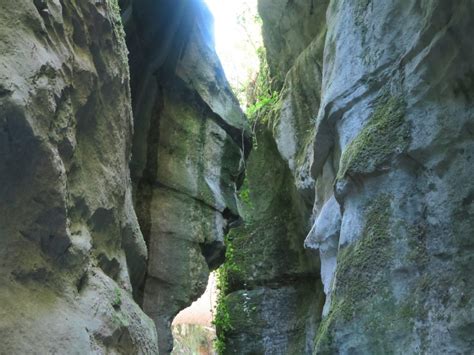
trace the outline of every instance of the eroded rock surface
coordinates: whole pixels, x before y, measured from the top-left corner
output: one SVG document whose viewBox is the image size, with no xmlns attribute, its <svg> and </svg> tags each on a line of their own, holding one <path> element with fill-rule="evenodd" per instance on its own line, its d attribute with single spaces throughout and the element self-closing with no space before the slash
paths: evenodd
<svg viewBox="0 0 474 355">
<path fill-rule="evenodd" d="M 224 249 L 223 236 L 238 216 L 235 197 L 236 186 L 242 179 L 243 160 L 249 149 L 249 135 L 244 116 L 228 85 L 214 50 L 211 18 L 202 1 L 81 1 L 35 1 L 13 3 L 0 0 L 0 253 L 1 258 L 0 295 L 0 333 L 2 353 L 91 353 L 156 354 L 160 346 L 162 355 L 171 351 L 172 341 L 169 327 L 175 314 L 188 305 L 204 291 L 210 270 L 222 263 Z M 123 23 L 126 27 L 131 79 Z"/>
<path fill-rule="evenodd" d="M 223 261 L 224 235 L 231 226 L 241 225 L 228 236 L 232 246 L 226 301 L 232 327 L 226 333 L 227 353 L 300 354 L 471 353 L 474 345 L 474 219 L 473 144 L 474 120 L 474 49 L 472 42 L 474 5 L 472 1 L 292 0 L 259 0 L 273 89 L 279 91 L 279 101 L 255 127 L 256 141 L 247 165 L 247 183 L 240 191 L 246 205 L 236 203 L 235 190 L 242 182 L 243 160 L 250 152 L 248 124 L 227 84 L 213 48 L 210 16 L 201 1 L 151 0 L 94 1 L 40 0 L 15 2 L 0 0 L 0 353 L 90 353 L 157 354 L 171 352 L 171 319 L 204 291 L 209 272 Z M 130 59 L 130 78 L 121 16 L 125 26 Z M 244 213 L 245 225 L 238 221 L 239 211 Z"/>
<path fill-rule="evenodd" d="M 1 352 L 11 354 L 46 353 L 157 353 L 156 328 L 132 298 L 132 288 L 145 272 L 147 251 L 133 208 L 128 164 L 131 150 L 132 122 L 127 55 L 117 4 L 113 1 L 26 1 L 14 2 L 2 0 L 0 4 L 0 318 Z"/>
<path fill-rule="evenodd" d="M 205 291 L 210 269 L 216 268 L 224 259 L 224 236 L 233 221 L 238 219 L 235 192 L 243 171 L 243 160 L 250 147 L 247 122 L 226 80 L 214 49 L 211 15 L 201 1 L 137 1 L 132 6 L 132 16 L 126 27 L 131 56 L 132 88 L 136 129 L 131 168 L 135 192 L 135 202 L 141 227 L 148 243 L 150 256 L 146 278 L 139 295 L 145 311 L 154 319 L 160 338 L 160 353 L 170 353 L 173 344 L 170 326 L 175 315 L 199 297 Z"/>
<path fill-rule="evenodd" d="M 321 323 L 307 339 L 314 339 L 314 347 L 303 352 L 316 354 L 447 353 L 462 354 L 472 352 L 474 317 L 473 292 L 473 191 L 471 159 L 474 153 L 473 49 L 470 36 L 474 28 L 472 1 L 447 2 L 443 1 L 279 1 L 259 0 L 259 7 L 263 23 L 264 39 L 274 86 L 279 90 L 279 101 L 265 118 L 280 156 L 293 176 L 300 199 L 313 202 L 313 215 L 298 227 L 307 230 L 305 247 L 319 253 L 325 302 Z M 281 343 L 281 338 L 274 334 L 265 346 L 247 341 L 268 334 L 268 324 L 255 316 L 253 329 L 232 306 L 229 312 L 237 324 L 228 338 L 235 352 L 280 353 L 271 346 Z M 231 304 L 242 304 L 242 300 L 265 299 L 255 309 L 263 309 L 270 296 L 260 289 L 245 290 L 230 294 Z M 269 258 L 265 265 L 274 265 L 285 257 L 283 253 L 265 254 L 267 245 L 254 248 L 264 255 L 237 265 L 259 265 L 260 260 Z M 254 275 L 262 275 L 263 282 L 272 278 L 271 274 L 255 266 Z M 286 324 L 288 318 L 284 310 L 275 324 Z M 286 218 L 286 228 L 294 226 L 292 218 Z M 313 293 L 321 295 L 318 286 L 314 286 Z M 292 186 L 288 186 L 287 194 L 293 196 Z M 259 184 L 266 187 L 272 179 Z M 254 225 L 249 233 L 259 231 Z"/>
<path fill-rule="evenodd" d="M 474 22 L 472 17 L 473 3 L 467 0 L 454 3 L 439 1 L 428 2 L 332 1 L 327 12 L 328 33 L 326 39 L 323 70 L 322 103 L 318 116 L 318 126 L 333 132 L 332 139 L 316 136 L 313 172 L 322 172 L 324 160 L 337 158 L 333 166 L 337 172 L 335 180 L 335 196 L 340 205 L 342 214 L 337 265 L 331 290 L 330 309 L 317 335 L 316 353 L 334 352 L 349 353 L 467 353 L 472 351 L 474 315 L 472 299 L 473 289 L 472 271 L 473 245 L 472 234 L 474 222 L 470 197 L 473 191 L 471 158 L 474 152 L 472 128 L 473 122 L 472 78 L 474 53 L 467 34 L 474 30 Z M 318 152 L 329 152 L 317 158 Z"/>
<path fill-rule="evenodd" d="M 306 203 L 294 185 L 293 175 L 286 162 L 280 155 L 270 130 L 262 125 L 258 125 L 255 134 L 255 145 L 246 164 L 246 181 L 240 193 L 242 201 L 240 209 L 244 218 L 244 224 L 230 232 L 227 238 L 228 246 L 225 273 L 227 296 L 222 301 L 224 305 L 218 312 L 223 319 L 228 315 L 229 319 L 229 327 L 224 336 L 219 333 L 223 329 L 217 327 L 218 335 L 225 340 L 225 354 L 301 354 L 311 352 L 314 346 L 314 333 L 318 326 L 324 301 L 318 266 L 319 260 L 303 247 L 305 237 L 309 230 L 307 222 L 310 218 L 311 206 Z"/>
</svg>

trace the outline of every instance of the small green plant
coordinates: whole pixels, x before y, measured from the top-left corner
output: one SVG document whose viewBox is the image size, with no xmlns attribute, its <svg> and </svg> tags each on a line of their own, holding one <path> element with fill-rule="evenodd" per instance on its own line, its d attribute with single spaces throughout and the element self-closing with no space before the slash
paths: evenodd
<svg viewBox="0 0 474 355">
<path fill-rule="evenodd" d="M 218 294 L 216 310 L 213 321 L 213 323 L 216 329 L 217 336 L 215 340 L 215 348 L 218 354 L 223 354 L 225 350 L 226 346 L 225 342 L 226 334 L 233 329 L 230 320 L 230 315 L 226 298 L 226 296 L 228 285 L 226 265 L 224 263 L 217 271 L 217 284 Z"/>
<path fill-rule="evenodd" d="M 259 71 L 254 81 L 250 82 L 246 90 L 247 92 L 247 98 L 248 106 L 246 112 L 247 116 L 251 122 L 255 122 L 260 121 L 266 123 L 271 118 L 272 114 L 278 110 L 279 96 L 279 92 L 274 89 L 269 67 L 266 58 L 266 51 L 261 47 L 256 51 L 260 60 L 260 66 Z"/>
<path fill-rule="evenodd" d="M 247 176 L 246 176 L 243 183 L 238 192 L 238 198 L 242 209 L 241 213 L 244 217 L 244 219 L 249 219 L 254 209 L 254 207 L 251 199 L 250 192 L 249 184 Z"/>
<path fill-rule="evenodd" d="M 247 117 L 252 121 L 258 120 L 261 117 L 264 121 L 266 116 L 268 118 L 267 114 L 274 110 L 278 106 L 276 106 L 279 101 L 279 93 L 275 91 L 270 93 L 266 93 L 258 97 L 256 102 L 247 108 L 246 113 Z"/>
<path fill-rule="evenodd" d="M 114 297 L 112 301 L 112 304 L 113 308 L 117 309 L 121 307 L 122 304 L 121 293 L 119 289 L 120 288 L 115 288 L 114 291 Z"/>
<path fill-rule="evenodd" d="M 112 322 L 115 323 L 116 326 L 120 328 L 127 327 L 130 325 L 130 324 L 127 318 L 123 313 L 119 311 L 120 312 L 115 312 L 112 316 Z"/>
<path fill-rule="evenodd" d="M 231 233 L 225 237 L 226 247 L 226 261 L 217 271 L 217 285 L 218 293 L 216 311 L 214 315 L 213 323 L 216 328 L 217 337 L 216 337 L 214 346 L 218 354 L 223 354 L 226 348 L 225 340 L 227 335 L 233 328 L 231 322 L 231 318 L 229 310 L 229 306 L 227 300 L 227 295 L 229 292 L 229 281 L 230 273 L 236 273 L 240 272 L 240 267 L 234 262 L 234 247 L 232 241 Z"/>
</svg>

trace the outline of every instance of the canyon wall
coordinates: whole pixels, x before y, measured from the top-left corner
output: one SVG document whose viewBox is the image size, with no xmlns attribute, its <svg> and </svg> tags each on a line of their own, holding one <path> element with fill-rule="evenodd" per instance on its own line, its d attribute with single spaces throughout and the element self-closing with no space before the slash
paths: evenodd
<svg viewBox="0 0 474 355">
<path fill-rule="evenodd" d="M 132 144 L 132 117 L 126 47 L 118 7 L 113 1 L 12 1 L 2 0 L 0 4 L 0 218 L 0 328 L 1 352 L 11 354 L 42 353 L 157 353 L 156 328 L 132 298 L 132 290 L 146 267 L 147 249 L 140 230 L 132 203 L 132 192 L 128 165 Z"/>
<path fill-rule="evenodd" d="M 243 178 L 244 156 L 250 149 L 250 136 L 247 122 L 227 82 L 214 48 L 212 17 L 201 1 L 172 1 L 136 0 L 131 7 L 133 17 L 125 23 L 130 54 L 130 65 L 132 76 L 132 96 L 135 126 L 131 169 L 135 200 L 139 222 L 149 247 L 149 260 L 145 279 L 137 295 L 145 311 L 155 321 L 160 339 L 160 353 L 170 353 L 173 343 L 170 326 L 176 314 L 199 297 L 205 290 L 210 270 L 220 265 L 224 259 L 224 237 L 230 226 L 239 219 L 235 196 L 236 186 Z"/>
<path fill-rule="evenodd" d="M 269 103 L 249 118 L 254 121 L 254 145 L 246 165 L 246 182 L 240 192 L 241 200 L 241 211 L 245 224 L 229 233 L 226 266 L 224 278 L 227 296 L 222 301 L 230 323 L 216 328 L 225 347 L 224 354 L 311 354 L 315 346 L 315 335 L 320 323 L 324 301 L 323 287 L 320 275 L 319 253 L 304 248 L 304 241 L 311 228 L 310 220 L 315 194 L 315 180 L 311 173 L 311 165 L 308 158 L 312 153 L 312 138 L 316 128 L 314 123 L 320 103 L 323 51 L 326 26 L 324 19 L 327 1 L 312 5 L 307 1 L 260 1 L 259 11 L 263 21 L 263 35 L 270 76 L 257 79 L 264 86 L 255 90 L 277 92 L 278 99 Z M 330 194 L 330 188 L 318 189 L 318 195 Z M 262 72 L 268 71 L 263 64 Z"/>
<path fill-rule="evenodd" d="M 279 252 L 269 255 L 257 227 L 248 224 L 253 260 L 237 261 L 236 270 L 254 265 L 253 274 L 263 278 L 262 284 L 273 279 L 266 268 L 288 258 L 305 229 L 308 234 L 303 246 L 319 255 L 323 296 L 318 285 L 314 284 L 313 293 L 325 299 L 319 314 L 301 317 L 295 309 L 288 313 L 288 307 L 301 307 L 309 299 L 297 294 L 282 304 L 274 303 L 272 328 L 283 331 L 289 323 L 294 331 L 301 323 L 295 318 L 314 317 L 317 327 L 311 335 L 301 326 L 294 337 L 305 337 L 312 348 L 303 352 L 317 354 L 444 353 L 463 354 L 472 352 L 474 341 L 473 265 L 474 251 L 473 181 L 474 127 L 474 52 L 470 35 L 474 29 L 473 1 L 388 1 L 374 0 L 352 1 L 281 1 L 259 0 L 259 6 L 268 61 L 273 79 L 270 83 L 279 93 L 279 101 L 260 118 L 267 138 L 257 138 L 258 151 L 275 146 L 280 154 L 272 155 L 273 168 L 283 164 L 294 178 L 290 185 L 285 184 L 285 196 L 294 200 L 295 188 L 301 201 L 312 200 L 312 216 L 295 227 L 291 213 L 299 210 L 289 202 L 272 212 L 275 225 L 282 223 L 296 235 L 285 240 L 280 231 L 272 232 L 272 241 L 285 243 Z M 266 321 L 255 317 L 253 324 L 241 322 L 242 312 L 236 308 L 247 300 L 254 303 L 253 293 L 261 292 L 260 312 L 271 297 L 248 283 L 239 286 L 242 300 L 237 298 L 235 291 L 228 296 L 231 331 L 226 335 L 227 353 L 248 353 L 251 336 L 261 340 L 255 353 L 287 353 L 288 341 L 269 333 Z M 270 174 L 258 187 L 281 190 L 282 172 Z M 260 153 L 252 151 L 248 165 L 250 183 L 253 169 L 252 157 Z M 263 197 L 250 195 L 250 202 L 258 203 Z M 278 292 L 282 286 L 273 284 L 272 293 Z M 295 280 L 300 287 L 308 283 Z M 285 262 L 289 272 L 293 264 Z"/>
<path fill-rule="evenodd" d="M 318 114 L 312 171 L 315 177 L 323 173 L 329 163 L 337 172 L 332 184 L 341 215 L 330 223 L 322 216 L 335 208 L 330 199 L 314 212 L 324 220 L 307 239 L 310 245 L 324 245 L 327 295 L 325 319 L 317 334 L 316 353 L 332 352 L 465 353 L 472 351 L 474 318 L 473 289 L 473 184 L 471 159 L 474 153 L 473 128 L 473 49 L 469 35 L 474 30 L 474 2 L 418 1 L 331 1 L 327 11 L 327 31 L 324 56 L 321 106 Z M 325 233 L 339 228 L 339 233 Z"/>
<path fill-rule="evenodd" d="M 224 259 L 224 233 L 239 219 L 235 197 L 236 186 L 242 181 L 243 160 L 251 145 L 246 120 L 228 85 L 214 50 L 211 15 L 201 1 L 36 0 L 15 2 L 0 0 L 0 242 L 0 325 L 1 353 L 94 353 L 149 354 L 170 353 L 172 346 L 170 327 L 173 316 L 204 292 L 210 269 L 216 268 Z"/>
<path fill-rule="evenodd" d="M 289 354 L 470 353 L 474 347 L 474 187 L 472 158 L 474 153 L 474 49 L 470 36 L 474 29 L 473 0 L 446 1 L 318 0 L 259 0 L 270 79 L 266 84 L 278 99 L 253 116 L 253 145 L 249 125 L 228 85 L 214 50 L 211 16 L 201 0 L 39 0 L 15 2 L 0 0 L 0 337 L 2 354 L 69 353 L 168 354 L 172 349 L 171 319 L 205 290 L 208 274 L 227 258 L 224 268 L 225 293 L 220 306 L 220 340 L 229 354 Z"/>
</svg>

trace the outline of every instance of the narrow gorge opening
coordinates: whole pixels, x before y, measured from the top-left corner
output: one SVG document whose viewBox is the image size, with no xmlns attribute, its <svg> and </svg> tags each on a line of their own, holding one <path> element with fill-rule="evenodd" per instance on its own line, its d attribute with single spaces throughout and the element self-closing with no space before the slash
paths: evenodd
<svg viewBox="0 0 474 355">
<path fill-rule="evenodd" d="M 224 239 L 229 229 L 241 222 L 236 192 L 242 183 L 246 158 L 251 150 L 252 142 L 250 126 L 242 111 L 244 103 L 239 103 L 226 77 L 230 78 L 245 100 L 244 88 L 258 70 L 258 63 L 250 31 L 256 30 L 256 2 L 246 2 L 223 7 L 221 2 L 185 1 L 180 2 L 137 0 L 123 4 L 122 11 L 128 48 L 130 53 L 131 92 L 135 126 L 130 167 L 132 176 L 134 203 L 141 229 L 148 247 L 147 273 L 140 281 L 137 298 L 147 314 L 151 316 L 161 336 L 159 340 L 160 352 L 169 354 L 175 346 L 173 353 L 212 351 L 215 334 L 212 318 L 215 312 L 212 298 L 217 293 L 212 274 L 208 281 L 209 273 L 223 262 L 225 250 Z M 221 55 L 227 59 L 225 71 L 216 53 L 216 43 Z M 214 10 L 218 26 L 214 31 L 212 15 L 207 5 Z"/>
<path fill-rule="evenodd" d="M 7 354 L 171 354 L 176 336 L 175 353 L 264 354 L 471 354 L 474 350 L 474 73 L 474 2 L 470 0 L 391 1 L 375 0 L 207 0 L 217 20 L 214 34 L 212 14 L 203 0 L 0 0 L 0 352 Z M 213 315 L 216 333 L 208 329 Z M 197 322 L 205 327 L 190 329 Z"/>
<path fill-rule="evenodd" d="M 233 2 L 225 2 L 217 0 L 204 0 L 213 16 L 214 47 L 221 63 L 227 80 L 243 111 L 247 112 L 250 106 L 255 105 L 257 100 L 253 97 L 252 88 L 255 84 L 261 65 L 260 61 L 263 50 L 263 45 L 261 33 L 261 23 L 257 7 L 257 0 L 249 0 Z M 219 297 L 218 277 L 223 271 L 221 267 L 210 274 L 206 290 L 202 296 L 188 307 L 182 310 L 174 319 L 172 325 L 174 344 L 172 354 L 217 354 L 215 321 L 217 301 L 222 300 L 224 295 Z M 222 264 L 224 260 L 222 258 L 212 269 Z M 241 216 L 236 224 L 242 223 Z M 205 246 L 202 255 L 206 255 Z"/>
</svg>

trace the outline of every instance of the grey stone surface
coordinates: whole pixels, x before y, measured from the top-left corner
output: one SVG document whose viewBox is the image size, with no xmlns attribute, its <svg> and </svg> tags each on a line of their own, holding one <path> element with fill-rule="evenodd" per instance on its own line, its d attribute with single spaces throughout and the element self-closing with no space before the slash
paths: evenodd
<svg viewBox="0 0 474 355">
<path fill-rule="evenodd" d="M 157 327 L 162 353 L 169 353 L 172 342 L 169 326 L 175 314 L 188 305 L 204 291 L 210 270 L 222 263 L 224 248 L 223 237 L 231 222 L 238 218 L 235 191 L 242 172 L 245 150 L 249 148 L 249 129 L 245 118 L 227 83 L 214 49 L 210 14 L 200 0 L 180 3 L 148 0 L 120 1 L 122 17 L 116 0 L 72 2 L 51 0 L 23 2 L 16 6 L 1 0 L 0 53 L 0 230 L 1 240 L 0 335 L 3 353 L 49 353 L 69 351 L 73 353 L 158 353 Z M 121 17 L 126 26 L 127 44 L 130 50 L 131 92 L 125 38 Z M 142 312 L 140 306 L 152 317 L 155 324 Z M 129 174 L 129 161 L 133 178 L 133 185 Z"/>
<path fill-rule="evenodd" d="M 156 331 L 153 323 L 135 303 L 132 297 L 132 288 L 138 285 L 145 271 L 146 249 L 132 204 L 128 163 L 131 149 L 132 119 L 126 50 L 119 13 L 114 1 L 26 1 L 14 2 L 2 0 L 0 6 L 0 257 L 0 326 L 1 352 L 11 354 L 42 353 L 157 353 Z"/>
<path fill-rule="evenodd" d="M 259 287 L 249 290 L 242 290 L 231 293 L 226 297 L 229 304 L 229 312 L 234 330 L 229 332 L 225 354 L 299 354 L 310 353 L 314 346 L 312 338 L 319 320 L 320 307 L 322 299 L 315 298 L 314 290 L 320 287 L 320 283 L 308 284 L 292 284 L 269 287 L 265 286 Z M 322 297 L 322 291 L 318 294 Z"/>
<path fill-rule="evenodd" d="M 154 319 L 159 335 L 160 353 L 165 354 L 171 351 L 173 343 L 170 325 L 176 314 L 188 306 L 204 292 L 210 270 L 216 268 L 224 259 L 224 234 L 238 217 L 235 193 L 242 176 L 244 157 L 250 149 L 250 135 L 247 121 L 230 89 L 215 51 L 212 30 L 212 18 L 201 0 L 183 2 L 138 0 L 133 3 L 133 18 L 127 25 L 127 42 L 131 52 L 130 60 L 134 109 L 135 130 L 131 168 L 136 208 L 141 228 L 149 246 L 149 259 L 146 277 L 139 294 L 144 310 Z"/>
<path fill-rule="evenodd" d="M 246 164 L 246 181 L 242 193 L 245 197 L 241 203 L 241 213 L 244 218 L 244 225 L 232 230 L 227 238 L 231 252 L 227 253 L 226 278 L 228 283 L 227 296 L 224 302 L 227 306 L 230 328 L 225 334 L 225 354 L 299 354 L 311 352 L 314 347 L 314 334 L 320 322 L 324 296 L 318 268 L 319 259 L 302 245 L 309 229 L 306 222 L 309 218 L 312 206 L 307 204 L 293 185 L 294 177 L 285 160 L 281 157 L 270 130 L 262 125 L 257 125 L 255 135 L 256 145 L 252 151 Z M 218 336 L 221 329 L 217 328 Z"/>
<path fill-rule="evenodd" d="M 333 195 L 324 205 L 306 238 L 304 244 L 305 248 L 319 251 L 321 263 L 321 279 L 324 286 L 324 292 L 326 296 L 325 305 L 323 312 L 323 317 L 328 314 L 330 306 L 330 302 L 334 276 L 336 270 L 340 231 L 341 227 L 341 217 L 340 208 Z"/>
<path fill-rule="evenodd" d="M 236 204 L 235 191 L 242 181 L 243 158 L 249 155 L 249 128 L 227 84 L 214 50 L 209 15 L 201 1 L 147 0 L 120 0 L 130 56 L 130 77 L 121 18 L 115 0 L 0 2 L 0 352 L 11 354 L 42 353 L 151 354 L 170 352 L 172 341 L 169 327 L 174 315 L 204 292 L 208 272 L 222 262 L 225 233 L 243 211 L 247 224 L 234 232 L 234 261 L 240 266 L 231 273 L 228 300 L 233 327 L 228 336 L 228 353 L 402 354 L 470 354 L 474 346 L 473 214 L 474 50 L 472 42 L 474 4 L 471 0 L 389 1 L 376 0 L 286 1 L 259 0 L 273 87 L 281 93 L 267 126 L 258 125 L 257 149 L 251 153 L 248 167 L 249 206 Z"/>
<path fill-rule="evenodd" d="M 334 128 L 333 151 L 341 151 L 336 182 L 336 197 L 343 211 L 339 243 L 338 264 L 332 289 L 331 308 L 318 336 L 316 352 L 367 353 L 389 352 L 400 353 L 468 353 L 472 348 L 473 305 L 469 300 L 472 294 L 471 266 L 465 262 L 474 256 L 471 242 L 473 221 L 468 197 L 472 193 L 470 156 L 473 152 L 471 127 L 473 116 L 471 72 L 473 53 L 465 34 L 472 31 L 474 23 L 469 13 L 474 9 L 471 1 L 452 3 L 440 1 L 420 4 L 416 2 L 340 2 L 332 1 L 327 15 L 328 25 L 323 72 L 323 95 L 318 123 Z"/>
<path fill-rule="evenodd" d="M 312 228 L 306 240 L 306 247 L 319 250 L 326 301 L 321 324 L 315 334 L 316 347 L 311 351 L 318 354 L 417 353 L 470 353 L 473 347 L 472 260 L 474 253 L 472 245 L 472 166 L 470 162 L 473 152 L 473 52 L 469 36 L 474 26 L 472 1 L 447 2 L 443 1 L 330 1 L 326 8 L 322 2 L 270 1 L 260 0 L 259 5 L 263 23 L 265 45 L 272 74 L 282 83 L 278 111 L 270 120 L 278 150 L 295 177 L 295 185 L 305 199 L 314 199 Z M 318 22 L 306 23 L 311 13 L 304 10 L 311 2 L 315 8 L 322 6 Z"/>
<path fill-rule="evenodd" d="M 285 0 L 259 0 L 258 5 L 259 13 L 263 21 L 262 32 L 266 49 L 268 54 L 268 61 L 272 75 L 281 85 L 284 81 L 286 75 L 294 65 L 298 57 L 307 49 L 310 44 L 316 40 L 321 45 L 324 41 L 326 21 L 324 17 L 329 0 L 293 0 L 289 1 Z"/>
</svg>

